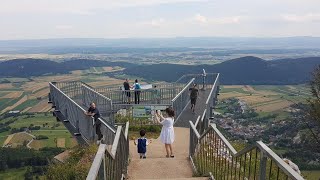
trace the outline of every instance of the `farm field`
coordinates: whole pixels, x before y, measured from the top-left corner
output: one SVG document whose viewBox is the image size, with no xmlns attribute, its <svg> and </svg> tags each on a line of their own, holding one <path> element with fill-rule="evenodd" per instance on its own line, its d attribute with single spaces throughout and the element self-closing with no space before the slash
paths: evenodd
<svg viewBox="0 0 320 180">
<path fill-rule="evenodd" d="M 1 120 L 0 121 L 2 123 L 15 119 L 17 120 L 8 126 L 14 128 L 19 129 L 23 127 L 30 127 L 32 124 L 32 127 L 40 126 L 40 130 L 31 130 L 29 133 L 34 136 L 45 136 L 49 138 L 47 139 L 37 140 L 33 140 L 30 145 L 31 148 L 38 149 L 45 147 L 56 147 L 69 148 L 78 145 L 76 141 L 69 132 L 64 126 L 61 122 L 57 122 L 55 118 L 50 114 L 47 115 L 43 113 L 37 114 L 33 116 L 29 116 L 25 115 L 17 117 L 12 117 Z M 2 146 L 6 140 L 12 143 L 22 144 L 24 140 L 32 140 L 28 137 L 24 138 L 21 137 L 24 133 L 15 134 L 14 136 L 10 137 L 9 133 L 11 132 L 7 131 L 0 134 L 0 145 Z"/>
<path fill-rule="evenodd" d="M 222 86 L 219 98 L 220 100 L 235 97 L 246 102 L 249 106 L 259 111 L 264 112 L 262 111 L 270 112 L 278 110 L 284 110 L 289 106 L 294 103 L 304 102 L 310 95 L 306 86 L 302 85 L 279 86 L 277 85 L 274 86 L 270 85 L 256 85 L 252 86 L 246 85 L 236 85 L 232 86 Z M 269 106 L 274 106 L 272 108 Z"/>
<path fill-rule="evenodd" d="M 305 102 L 308 97 L 310 97 L 310 93 L 305 85 L 256 85 L 252 86 L 248 85 L 233 85 L 229 86 L 222 86 L 220 94 L 218 99 L 221 100 L 234 97 L 239 99 L 245 102 L 250 107 L 254 109 L 259 113 L 280 112 L 284 112 L 288 111 L 288 107 L 294 103 Z"/>
<path fill-rule="evenodd" d="M 26 113 L 29 112 L 33 113 L 42 112 L 49 112 L 51 109 L 51 105 L 47 103 L 47 98 L 49 91 L 49 87 L 48 83 L 54 81 L 58 82 L 73 81 L 77 81 L 81 80 L 89 84 L 94 87 L 101 87 L 113 85 L 118 85 L 122 84 L 122 79 L 111 78 L 104 75 L 101 73 L 116 71 L 121 70 L 121 67 L 92 67 L 87 70 L 80 70 L 72 71 L 71 74 L 42 76 L 29 78 L 0 78 L 0 115 L 9 111 L 16 110 Z"/>
</svg>

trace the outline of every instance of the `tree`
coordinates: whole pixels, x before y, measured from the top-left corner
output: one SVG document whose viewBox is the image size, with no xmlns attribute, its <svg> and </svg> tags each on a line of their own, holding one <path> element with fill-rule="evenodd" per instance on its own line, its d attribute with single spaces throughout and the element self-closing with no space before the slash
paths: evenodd
<svg viewBox="0 0 320 180">
<path fill-rule="evenodd" d="M 307 119 L 310 119 L 312 124 L 307 124 L 309 129 L 311 132 L 314 138 L 317 140 L 318 144 L 319 145 L 320 145 L 320 141 L 318 137 L 317 132 L 319 132 L 320 124 L 320 64 L 319 66 L 315 68 L 315 69 L 312 73 L 312 77 L 310 82 L 309 84 L 312 97 L 307 100 L 308 104 L 308 108 L 305 110 Z"/>
<path fill-rule="evenodd" d="M 320 126 L 320 65 L 313 71 L 312 75 L 312 79 L 310 82 L 310 89 L 312 94 L 312 98 L 308 99 L 309 107 L 308 113 L 311 118 Z"/>
</svg>

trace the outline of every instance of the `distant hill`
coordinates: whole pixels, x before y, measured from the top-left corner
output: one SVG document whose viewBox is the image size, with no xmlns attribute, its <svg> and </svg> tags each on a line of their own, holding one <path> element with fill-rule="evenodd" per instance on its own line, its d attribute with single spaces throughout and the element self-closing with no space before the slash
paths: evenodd
<svg viewBox="0 0 320 180">
<path fill-rule="evenodd" d="M 293 59 L 286 59 L 270 61 L 266 61 L 262 59 L 250 56 L 227 61 L 214 65 L 202 65 L 194 66 L 184 65 L 162 64 L 148 65 L 132 67 L 125 70 L 126 74 L 144 77 L 151 80 L 157 80 L 174 81 L 184 74 L 193 73 L 197 72 L 201 73 L 203 68 L 208 72 L 219 72 L 221 75 L 221 82 L 224 84 L 297 84 L 306 83 L 310 78 L 311 71 L 318 65 L 320 65 L 320 57 Z"/>
<path fill-rule="evenodd" d="M 88 69 L 92 67 L 115 66 L 128 67 L 136 66 L 134 64 L 123 62 L 113 62 L 94 60 L 81 60 L 83 59 L 65 61 L 60 63 L 48 60 L 38 59 L 17 59 L 13 60 L 5 61 L 0 63 L 0 77 L 22 77 L 39 76 L 47 74 L 64 74 L 68 73 L 73 70 L 81 70 Z"/>
<path fill-rule="evenodd" d="M 118 66 L 127 68 L 123 71 L 111 73 L 107 73 L 107 75 L 114 75 L 118 73 L 141 77 L 149 80 L 174 81 L 185 74 L 192 73 L 201 73 L 203 68 L 208 72 L 217 72 L 221 73 L 221 83 L 226 84 L 297 84 L 306 83 L 310 78 L 311 71 L 318 65 L 320 65 L 320 57 L 293 59 L 286 59 L 267 61 L 256 57 L 248 56 L 246 57 L 238 58 L 214 65 L 197 65 L 195 66 L 187 65 L 165 64 L 139 65 L 123 62 L 113 62 L 93 60 L 71 60 L 59 63 L 47 60 L 33 59 L 19 59 L 7 61 L 0 63 L 0 77 L 23 77 L 38 76 L 48 74 L 59 74 L 68 73 L 73 70 L 81 70 L 88 69 L 91 67 Z"/>
</svg>

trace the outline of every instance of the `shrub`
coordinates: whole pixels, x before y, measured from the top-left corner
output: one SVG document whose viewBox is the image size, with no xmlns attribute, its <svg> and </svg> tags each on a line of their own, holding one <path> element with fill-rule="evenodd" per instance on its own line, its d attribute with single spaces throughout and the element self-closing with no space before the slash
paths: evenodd
<svg viewBox="0 0 320 180">
<path fill-rule="evenodd" d="M 40 135 L 36 137 L 37 140 L 48 139 L 50 139 L 48 137 L 43 135 Z"/>
<path fill-rule="evenodd" d="M 86 177 L 89 171 L 96 153 L 98 148 L 95 144 L 88 146 L 78 146 L 72 149 L 70 155 L 70 156 L 65 163 L 61 164 L 60 163 L 56 164 L 51 164 L 49 167 L 46 175 L 47 179 L 51 180 L 62 179 L 86 179 Z"/>
</svg>

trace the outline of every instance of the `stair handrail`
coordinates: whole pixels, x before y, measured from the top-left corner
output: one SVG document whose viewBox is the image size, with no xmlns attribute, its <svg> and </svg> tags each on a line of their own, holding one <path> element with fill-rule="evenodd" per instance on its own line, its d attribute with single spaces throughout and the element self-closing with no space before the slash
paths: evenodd
<svg viewBox="0 0 320 180">
<path fill-rule="evenodd" d="M 194 143 L 190 145 L 190 157 L 195 164 L 193 165 L 197 171 L 203 169 L 209 172 L 202 172 L 209 174 L 210 172 L 214 175 L 219 175 L 217 171 L 216 173 L 213 168 L 213 171 L 210 171 L 205 167 L 197 167 L 194 157 L 196 153 L 197 149 L 201 148 L 201 143 L 203 139 L 207 140 L 209 135 L 209 137 L 214 136 L 215 140 L 218 139 L 220 145 L 217 149 L 217 157 L 219 156 L 224 157 L 219 154 L 219 150 L 224 151 L 225 163 L 229 166 L 230 162 L 226 163 L 227 157 L 231 156 L 232 160 L 232 167 L 234 164 L 234 159 L 236 159 L 235 172 L 237 172 L 237 167 L 239 163 L 237 163 L 237 158 L 240 158 L 239 178 L 241 173 L 245 174 L 243 176 L 245 179 L 246 173 L 246 165 L 241 166 L 241 161 L 244 155 L 246 164 L 247 162 L 246 157 L 250 155 L 250 162 L 247 166 L 251 166 L 251 154 L 253 151 L 260 152 L 260 162 L 259 174 L 253 174 L 254 177 L 259 177 L 259 179 L 264 179 L 268 176 L 269 178 L 273 175 L 272 169 L 277 167 L 277 177 L 279 180 L 279 170 L 281 169 L 282 173 L 289 178 L 296 180 L 303 180 L 303 177 L 294 170 L 267 146 L 261 141 L 258 141 L 254 144 L 248 146 L 241 150 L 237 152 L 235 149 L 223 135 L 219 130 L 215 124 L 210 124 L 208 128 L 200 135 L 197 129 L 197 126 L 200 126 L 200 115 L 196 121 L 196 125 L 191 121 L 189 121 L 190 125 L 190 143 Z M 274 168 L 272 165 L 273 162 L 277 165 Z M 269 174 L 268 175 L 267 169 L 269 164 Z M 249 179 L 253 175 L 249 173 Z M 197 140 L 195 141 L 191 138 L 196 138 Z M 256 164 L 257 162 L 257 155 L 256 153 Z M 240 173 L 241 169 L 245 172 L 241 172 Z M 219 179 L 218 176 L 214 178 Z M 270 163 L 267 165 L 268 162 L 272 162 Z M 231 175 L 232 177 L 232 170 L 231 171 Z M 230 177 L 228 174 L 227 177 Z M 224 177 L 227 175 L 223 175 Z"/>
<path fill-rule="evenodd" d="M 129 154 L 129 141 L 128 137 L 129 123 L 128 121 L 123 132 L 122 126 L 118 126 L 114 140 L 112 145 L 109 149 L 105 144 L 100 144 L 97 152 L 86 179 L 88 180 L 97 179 L 112 179 L 119 180 L 127 176 L 127 170 Z"/>
</svg>

